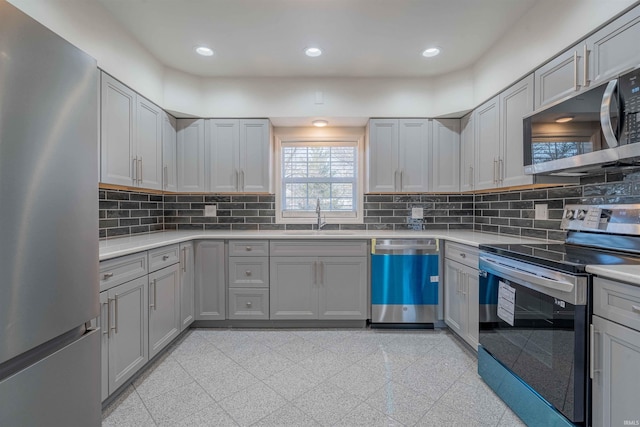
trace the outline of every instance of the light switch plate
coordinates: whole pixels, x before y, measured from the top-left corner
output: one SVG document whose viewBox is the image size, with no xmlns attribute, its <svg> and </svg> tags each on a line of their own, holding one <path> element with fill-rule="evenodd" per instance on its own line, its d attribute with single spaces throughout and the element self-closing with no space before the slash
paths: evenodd
<svg viewBox="0 0 640 427">
<path fill-rule="evenodd" d="M 538 220 L 544 220 L 548 219 L 548 204 L 536 204 L 535 207 L 535 219 Z"/>
<path fill-rule="evenodd" d="M 411 217 L 413 219 L 422 219 L 424 215 L 423 210 L 423 208 L 419 207 L 414 207 L 412 208 Z"/>
<path fill-rule="evenodd" d="M 207 217 L 213 217 L 217 216 L 217 205 L 205 205 L 204 216 Z"/>
</svg>

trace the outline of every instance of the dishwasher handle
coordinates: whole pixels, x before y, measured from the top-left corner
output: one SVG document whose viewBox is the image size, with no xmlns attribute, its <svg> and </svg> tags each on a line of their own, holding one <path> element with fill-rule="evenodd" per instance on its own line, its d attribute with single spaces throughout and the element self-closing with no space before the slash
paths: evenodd
<svg viewBox="0 0 640 427">
<path fill-rule="evenodd" d="M 414 241 L 398 239 L 399 240 L 383 240 L 375 242 L 372 246 L 374 249 L 373 253 L 378 254 L 431 254 L 438 253 L 439 247 L 437 239 L 423 239 Z"/>
</svg>

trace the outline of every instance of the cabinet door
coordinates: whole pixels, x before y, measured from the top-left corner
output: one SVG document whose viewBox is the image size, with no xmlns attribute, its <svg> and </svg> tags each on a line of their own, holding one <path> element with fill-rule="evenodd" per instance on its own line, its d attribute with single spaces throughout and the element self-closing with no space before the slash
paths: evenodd
<svg viewBox="0 0 640 427">
<path fill-rule="evenodd" d="M 433 149 L 432 164 L 432 180 L 431 191 L 438 192 L 456 192 L 460 191 L 460 121 L 455 119 L 432 120 L 432 145 Z"/>
<path fill-rule="evenodd" d="M 462 273 L 462 269 L 463 265 L 445 258 L 444 265 L 444 311 L 445 323 L 457 334 L 462 337 L 465 335 L 466 323 L 466 309 L 462 295 L 463 280 Z"/>
<path fill-rule="evenodd" d="M 270 127 L 269 119 L 258 119 L 256 120 L 240 120 L 240 134 L 239 138 L 240 154 L 239 160 L 240 178 L 240 184 L 238 190 L 244 192 L 269 192 L 270 188 L 270 169 L 271 161 L 270 156 L 271 150 Z"/>
<path fill-rule="evenodd" d="M 109 317 L 111 324 L 109 343 L 109 392 L 112 393 L 122 385 L 142 367 L 149 360 L 148 353 L 148 277 L 144 276 L 113 288 L 108 291 L 110 307 Z"/>
<path fill-rule="evenodd" d="M 586 80 L 592 79 L 591 85 L 600 83 L 630 68 L 637 66 L 640 62 L 640 26 L 640 6 L 636 8 L 606 26 L 588 38 L 585 44 L 587 51 L 589 66 Z"/>
<path fill-rule="evenodd" d="M 461 134 L 460 157 L 460 191 L 472 191 L 474 188 L 474 158 L 475 154 L 474 147 L 474 127 L 473 114 L 471 113 L 461 118 Z"/>
<path fill-rule="evenodd" d="M 177 179 L 178 191 L 185 192 L 206 192 L 205 177 L 205 121 L 201 119 L 194 120 L 190 119 L 178 119 L 177 124 Z"/>
<path fill-rule="evenodd" d="M 135 166 L 134 161 L 135 154 L 134 145 L 135 93 L 130 89 L 103 72 L 101 76 L 101 183 L 129 186 L 137 185 L 134 173 Z"/>
<path fill-rule="evenodd" d="M 138 95 L 136 97 L 136 120 L 135 124 L 136 144 L 136 156 L 138 160 L 138 167 L 140 168 L 138 185 L 145 188 L 162 190 L 162 110 L 153 103 Z"/>
<path fill-rule="evenodd" d="M 240 181 L 239 158 L 239 120 L 209 119 L 207 122 L 206 150 L 208 191 L 215 192 L 234 192 L 238 191 Z"/>
<path fill-rule="evenodd" d="M 198 241 L 195 245 L 195 262 L 196 320 L 226 320 L 226 297 L 225 274 L 225 253 L 223 241 Z"/>
<path fill-rule="evenodd" d="M 532 175 L 524 175 L 523 135 L 523 116 L 533 111 L 533 74 L 529 76 L 512 86 L 500 94 L 500 111 L 501 115 L 500 126 L 501 155 L 499 161 L 499 175 L 502 186 L 512 186 L 532 184 L 533 180 Z"/>
<path fill-rule="evenodd" d="M 395 186 L 399 184 L 398 169 L 398 120 L 394 119 L 377 119 L 369 121 L 369 143 L 368 156 L 369 192 L 393 192 L 399 189 Z"/>
<path fill-rule="evenodd" d="M 431 154 L 431 150 L 429 126 L 429 121 L 425 119 L 403 119 L 399 121 L 399 159 L 398 168 L 399 182 L 397 186 L 400 192 L 429 192 L 429 173 Z"/>
<path fill-rule="evenodd" d="M 109 395 L 109 335 L 110 331 L 109 326 L 109 304 L 108 293 L 107 291 L 101 292 L 99 296 L 100 308 L 99 326 L 101 330 L 101 401 L 104 401 Z"/>
<path fill-rule="evenodd" d="M 577 45 L 566 51 L 539 68 L 534 72 L 535 84 L 535 109 L 571 95 L 575 92 L 580 89 L 580 72 L 584 66 L 582 50 L 582 45 Z"/>
<path fill-rule="evenodd" d="M 314 257 L 271 257 L 270 262 L 270 319 L 318 319 L 318 259 Z"/>
<path fill-rule="evenodd" d="M 180 330 L 180 293 L 179 264 L 175 264 L 149 274 L 149 358 L 153 357 L 179 334 Z"/>
<path fill-rule="evenodd" d="M 638 385 L 640 381 L 640 332 L 593 315 L 593 333 L 594 358 L 591 362 L 593 367 L 592 396 L 592 426 L 601 427 L 629 425 L 637 425 L 639 417 L 638 412 Z"/>
<path fill-rule="evenodd" d="M 177 148 L 177 124 L 175 118 L 163 112 L 163 130 L 162 134 L 163 144 L 163 149 L 162 153 L 163 159 L 163 176 L 164 190 L 173 192 L 177 191 L 177 164 L 176 160 Z"/>
<path fill-rule="evenodd" d="M 318 261 L 318 278 L 319 288 L 318 308 L 319 319 L 367 319 L 367 258 L 361 257 L 321 257 Z"/>
<path fill-rule="evenodd" d="M 194 276 L 194 248 L 193 243 L 180 243 L 180 253 L 181 259 L 180 264 L 181 268 L 180 275 L 180 287 L 181 291 L 180 302 L 181 306 L 180 313 L 181 324 L 180 331 L 184 330 L 189 327 L 194 320 L 195 301 L 194 300 L 194 289 L 195 283 Z"/>
<path fill-rule="evenodd" d="M 495 188 L 499 185 L 498 180 L 499 142 L 499 117 L 500 119 L 498 98 L 497 96 L 479 107 L 474 111 L 475 131 L 475 178 L 476 190 Z"/>
<path fill-rule="evenodd" d="M 464 266 L 463 270 L 464 274 L 467 304 L 467 324 L 466 333 L 464 337 L 467 342 L 477 351 L 479 339 L 479 281 L 478 270 Z"/>
</svg>

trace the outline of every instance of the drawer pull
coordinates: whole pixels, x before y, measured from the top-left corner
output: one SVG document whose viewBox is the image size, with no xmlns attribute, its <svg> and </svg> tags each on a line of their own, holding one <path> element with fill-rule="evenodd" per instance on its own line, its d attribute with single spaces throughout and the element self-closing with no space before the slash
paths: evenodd
<svg viewBox="0 0 640 427">
<path fill-rule="evenodd" d="M 252 306 L 252 303 L 250 302 L 246 302 L 246 306 L 249 308 L 253 307 Z"/>
<path fill-rule="evenodd" d="M 104 273 L 103 275 L 103 279 L 106 280 L 114 276 L 114 273 Z"/>
<path fill-rule="evenodd" d="M 169 259 L 169 255 L 163 255 L 162 258 L 163 261 L 165 261 Z"/>
<path fill-rule="evenodd" d="M 634 305 L 631 306 L 633 312 L 635 312 L 639 314 L 640 314 L 640 306 Z"/>
<path fill-rule="evenodd" d="M 246 246 L 246 251 L 252 251 L 252 247 L 250 246 Z"/>
<path fill-rule="evenodd" d="M 251 276 L 252 274 L 253 273 L 249 270 L 248 269 L 245 273 L 246 276 Z"/>
<path fill-rule="evenodd" d="M 466 258 L 466 254 L 464 253 L 460 253 L 460 257 L 464 258 L 462 259 Z"/>
</svg>

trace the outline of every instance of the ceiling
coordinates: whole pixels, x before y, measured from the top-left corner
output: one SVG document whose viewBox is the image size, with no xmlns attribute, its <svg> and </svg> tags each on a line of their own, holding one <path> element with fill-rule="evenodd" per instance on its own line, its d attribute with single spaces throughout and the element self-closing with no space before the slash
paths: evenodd
<svg viewBox="0 0 640 427">
<path fill-rule="evenodd" d="M 470 67 L 538 0 L 134 0 L 98 0 L 121 25 L 164 65 L 198 76 L 215 77 L 423 77 L 439 75 Z M 193 52 L 197 45 L 207 45 L 216 52 L 213 57 L 201 57 Z M 425 48 L 439 46 L 443 52 L 435 58 L 425 58 L 420 54 Z M 310 46 L 321 47 L 324 53 L 318 58 L 305 57 L 303 50 Z"/>
</svg>

